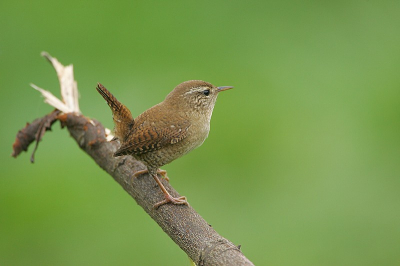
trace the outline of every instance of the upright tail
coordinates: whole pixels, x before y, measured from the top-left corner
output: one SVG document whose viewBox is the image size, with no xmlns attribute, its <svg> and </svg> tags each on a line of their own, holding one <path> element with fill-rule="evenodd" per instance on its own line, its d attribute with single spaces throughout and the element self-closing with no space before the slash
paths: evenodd
<svg viewBox="0 0 400 266">
<path fill-rule="evenodd" d="M 115 98 L 102 84 L 98 83 L 96 89 L 102 96 L 106 101 L 112 111 L 115 128 L 114 129 L 115 138 L 119 139 L 120 141 L 124 141 L 128 135 L 131 129 L 134 124 L 134 120 L 131 113 L 129 109 Z"/>
</svg>

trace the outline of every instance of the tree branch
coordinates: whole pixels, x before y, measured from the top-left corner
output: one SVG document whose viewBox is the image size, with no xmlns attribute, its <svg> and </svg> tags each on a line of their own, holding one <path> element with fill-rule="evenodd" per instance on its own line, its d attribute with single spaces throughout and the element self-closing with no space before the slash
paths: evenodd
<svg viewBox="0 0 400 266">
<path fill-rule="evenodd" d="M 102 168 L 114 178 L 135 200 L 159 225 L 169 236 L 198 266 L 203 265 L 253 265 L 242 253 L 238 247 L 228 240 L 219 235 L 192 207 L 184 205 L 165 204 L 156 209 L 152 206 L 164 198 L 153 178 L 146 174 L 132 179 L 134 172 L 145 169 L 145 165 L 129 156 L 113 157 L 113 153 L 116 151 L 119 144 L 115 141 L 107 142 L 105 129 L 98 121 L 89 119 L 78 112 L 71 113 L 63 113 L 56 118 L 69 130 L 71 135 L 76 141 L 81 149 L 85 152 Z M 173 197 L 178 197 L 179 195 L 167 181 L 162 180 L 163 184 Z M 68 82 L 76 87 L 76 83 Z"/>
</svg>

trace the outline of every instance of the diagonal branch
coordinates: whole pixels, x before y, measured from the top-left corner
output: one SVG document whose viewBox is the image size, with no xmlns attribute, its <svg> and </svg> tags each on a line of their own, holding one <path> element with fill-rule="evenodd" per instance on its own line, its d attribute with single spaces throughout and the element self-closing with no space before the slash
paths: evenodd
<svg viewBox="0 0 400 266">
<path fill-rule="evenodd" d="M 153 179 L 148 175 L 142 175 L 137 178 L 130 179 L 136 171 L 145 169 L 145 165 L 129 156 L 113 157 L 113 153 L 118 149 L 118 142 L 108 142 L 106 138 L 106 130 L 98 121 L 90 119 L 80 114 L 78 105 L 73 100 L 66 102 L 64 98 L 64 103 L 70 104 L 77 112 L 65 112 L 60 114 L 57 118 L 68 130 L 81 149 L 89 155 L 97 164 L 114 178 L 123 188 L 128 193 L 132 196 L 135 200 L 159 225 L 180 248 L 198 265 L 253 265 L 242 253 L 238 247 L 228 240 L 218 234 L 192 207 L 184 205 L 164 204 L 157 209 L 153 209 L 153 205 L 163 199 L 163 196 Z M 162 180 L 163 184 L 173 197 L 178 197 L 179 195 L 167 181 Z M 76 83 L 69 79 L 68 83 L 72 86 L 76 87 Z M 60 83 L 62 82 L 59 75 Z M 47 54 L 47 58 L 51 57 Z"/>
<path fill-rule="evenodd" d="M 160 206 L 157 210 L 153 208 L 153 205 L 163 199 L 163 196 L 152 178 L 148 175 L 143 175 L 137 178 L 131 179 L 134 173 L 139 170 L 146 169 L 142 163 L 135 160 L 130 156 L 117 157 L 113 157 L 113 153 L 117 150 L 118 144 L 115 142 L 107 142 L 105 138 L 104 128 L 100 123 L 94 120 L 94 125 L 84 116 L 71 114 L 61 115 L 60 119 L 67 127 L 72 136 L 86 153 L 93 158 L 96 163 L 114 178 L 159 225 L 172 239 L 197 265 L 253 265 L 250 261 L 245 258 L 238 247 L 218 234 L 193 208 L 182 205 L 167 204 Z M 167 181 L 162 180 L 163 184 L 174 197 L 180 196 L 170 185 Z"/>
</svg>

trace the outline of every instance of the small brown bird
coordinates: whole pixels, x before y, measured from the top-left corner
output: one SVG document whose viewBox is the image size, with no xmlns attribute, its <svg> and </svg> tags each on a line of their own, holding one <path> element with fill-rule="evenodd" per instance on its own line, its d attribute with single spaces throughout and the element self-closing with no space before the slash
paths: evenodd
<svg viewBox="0 0 400 266">
<path fill-rule="evenodd" d="M 114 156 L 131 155 L 136 159 L 141 161 L 147 166 L 147 170 L 138 171 L 133 175 L 135 177 L 148 172 L 154 179 L 160 187 L 165 197 L 165 199 L 155 204 L 155 208 L 170 202 L 174 204 L 184 204 L 188 205 L 186 197 L 173 198 L 168 192 L 157 177 L 157 172 L 165 177 L 166 172 L 158 168 L 186 154 L 192 150 L 202 145 L 209 133 L 212 113 L 219 92 L 234 88 L 230 86 L 216 87 L 209 83 L 198 80 L 192 80 L 181 83 L 171 92 L 167 96 L 164 101 L 147 110 L 134 119 L 129 109 L 121 103 L 102 85 L 98 82 L 97 90 L 107 102 L 112 111 L 115 128 L 115 139 L 119 140 L 121 144 L 120 148 L 114 153 Z"/>
</svg>

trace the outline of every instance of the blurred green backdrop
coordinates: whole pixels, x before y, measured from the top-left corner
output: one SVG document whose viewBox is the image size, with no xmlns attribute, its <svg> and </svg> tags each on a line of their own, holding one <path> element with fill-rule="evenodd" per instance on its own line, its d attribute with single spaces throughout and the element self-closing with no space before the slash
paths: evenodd
<svg viewBox="0 0 400 266">
<path fill-rule="evenodd" d="M 96 82 L 102 82 L 137 115 L 160 101 L 180 82 L 191 79 L 202 79 L 217 85 L 234 85 L 235 89 L 220 95 L 214 112 L 210 136 L 201 148 L 165 167 L 175 188 L 188 198 L 192 206 L 221 234 L 242 247 L 243 253 L 257 265 L 400 265 L 400 1 L 172 1 L 1 1 L 0 6 L 0 69 L 1 107 L 0 250 L 0 265 L 189 265 L 187 257 L 109 176 L 95 165 L 57 123 L 40 144 L 34 165 L 29 162 L 30 150 L 16 159 L 10 157 L 12 144 L 18 130 L 28 122 L 51 111 L 37 92 L 29 87 L 30 82 L 59 95 L 58 83 L 54 70 L 39 54 L 45 50 L 65 64 L 73 63 L 81 95 L 80 103 L 83 114 L 101 120 L 105 126 L 112 127 L 110 110 L 95 90 Z"/>
</svg>

